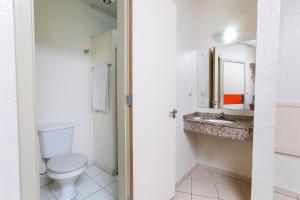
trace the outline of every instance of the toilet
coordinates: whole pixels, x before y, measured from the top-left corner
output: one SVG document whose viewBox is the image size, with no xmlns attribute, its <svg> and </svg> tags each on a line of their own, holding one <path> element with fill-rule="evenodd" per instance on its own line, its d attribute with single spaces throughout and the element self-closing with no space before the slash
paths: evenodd
<svg viewBox="0 0 300 200">
<path fill-rule="evenodd" d="M 58 123 L 54 123 L 41 126 L 38 129 L 39 138 L 41 155 L 44 161 L 46 162 L 47 176 L 55 181 L 52 188 L 53 193 L 58 200 L 71 200 L 77 196 L 77 191 L 75 187 L 75 182 L 79 175 L 81 175 L 87 168 L 88 162 L 87 158 L 83 155 L 71 152 L 72 146 L 72 142 L 74 126 L 73 122 L 60 122 Z"/>
</svg>

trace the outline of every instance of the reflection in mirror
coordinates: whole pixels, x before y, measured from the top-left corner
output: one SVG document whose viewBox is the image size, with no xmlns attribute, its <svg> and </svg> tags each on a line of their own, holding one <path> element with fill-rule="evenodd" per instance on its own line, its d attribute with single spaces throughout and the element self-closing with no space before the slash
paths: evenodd
<svg viewBox="0 0 300 200">
<path fill-rule="evenodd" d="M 203 49 L 198 51 L 198 70 L 197 75 L 198 83 L 198 107 L 203 108 L 222 108 L 227 109 L 250 110 L 254 110 L 255 100 L 255 73 L 256 51 L 256 40 L 215 47 L 208 49 Z"/>
<path fill-rule="evenodd" d="M 223 84 L 223 87 L 221 91 L 220 89 L 221 95 L 220 93 L 221 98 L 223 98 L 221 102 L 223 108 L 232 109 L 244 109 L 245 95 L 245 63 L 240 62 L 236 61 L 222 61 L 222 69 L 223 71 L 221 80 Z"/>
<path fill-rule="evenodd" d="M 198 103 L 198 107 L 207 108 L 211 107 L 212 91 L 212 75 L 213 71 L 212 58 L 212 50 L 210 49 L 203 49 L 198 51 L 198 58 L 197 73 Z"/>
</svg>

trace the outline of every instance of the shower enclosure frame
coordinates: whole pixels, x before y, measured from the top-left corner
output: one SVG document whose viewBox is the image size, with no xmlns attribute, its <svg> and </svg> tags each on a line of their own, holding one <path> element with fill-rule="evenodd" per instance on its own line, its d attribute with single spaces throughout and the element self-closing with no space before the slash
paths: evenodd
<svg viewBox="0 0 300 200">
<path fill-rule="evenodd" d="M 36 79 L 35 54 L 34 4 L 35 0 L 13 0 L 14 6 L 15 34 L 16 62 L 16 70 L 18 117 L 19 143 L 20 183 L 20 199 L 25 200 L 40 200 L 39 165 L 39 158 L 37 153 L 38 145 L 38 138 L 36 126 Z M 132 150 L 131 146 L 132 142 L 130 135 L 132 134 L 132 117 L 131 106 L 128 106 L 125 100 L 126 95 L 131 95 L 132 89 L 130 59 L 130 33 L 130 1 L 118 1 L 118 19 L 117 23 L 118 29 L 118 67 L 117 73 L 118 77 L 117 84 L 117 101 L 118 113 L 117 126 L 119 134 L 118 141 L 119 177 L 119 200 L 126 200 L 130 198 L 132 193 L 132 178 L 130 173 L 132 169 L 131 165 L 132 161 Z"/>
</svg>

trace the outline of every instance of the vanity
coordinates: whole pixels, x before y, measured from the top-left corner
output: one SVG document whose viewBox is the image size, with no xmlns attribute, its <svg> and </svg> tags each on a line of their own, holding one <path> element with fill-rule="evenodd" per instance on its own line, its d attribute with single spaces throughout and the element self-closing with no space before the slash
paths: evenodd
<svg viewBox="0 0 300 200">
<path fill-rule="evenodd" d="M 191 133 L 211 135 L 219 137 L 226 138 L 234 139 L 244 141 L 253 141 L 253 117 L 251 116 L 229 115 L 221 113 L 221 114 L 210 113 L 198 112 L 193 113 L 184 116 L 184 131 L 187 133 Z"/>
<path fill-rule="evenodd" d="M 202 111 L 189 114 L 183 117 L 184 123 L 184 131 L 187 133 L 192 133 L 210 135 L 216 136 L 222 138 L 228 138 L 243 141 L 253 141 L 253 115 L 255 104 L 255 90 L 256 46 L 256 40 L 247 41 L 222 45 L 209 48 L 200 49 L 197 55 L 198 64 L 197 65 L 197 111 Z M 241 111 L 248 116 L 239 115 Z M 231 114 L 225 114 L 222 112 L 231 113 Z"/>
</svg>

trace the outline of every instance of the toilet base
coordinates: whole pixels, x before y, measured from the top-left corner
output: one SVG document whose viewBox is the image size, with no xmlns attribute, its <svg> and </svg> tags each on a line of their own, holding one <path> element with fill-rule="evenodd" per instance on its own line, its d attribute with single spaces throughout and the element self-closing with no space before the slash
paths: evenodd
<svg viewBox="0 0 300 200">
<path fill-rule="evenodd" d="M 74 199 L 77 195 L 78 193 L 75 187 L 75 182 L 78 177 L 87 169 L 87 164 L 85 164 L 82 168 L 78 169 L 78 170 L 67 173 L 59 174 L 60 173 L 55 173 L 48 171 L 47 174 L 49 177 L 55 181 L 52 187 L 52 191 L 54 195 L 57 200 L 70 200 Z"/>
<path fill-rule="evenodd" d="M 54 195 L 57 200 L 70 200 L 74 199 L 77 195 L 78 193 L 75 187 L 75 180 L 78 178 L 76 177 L 72 177 L 72 178 L 61 180 L 56 180 L 53 185 L 52 187 L 52 191 Z"/>
</svg>

